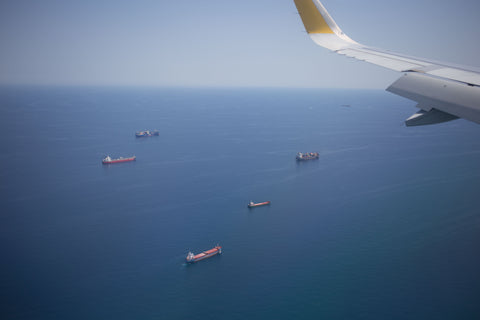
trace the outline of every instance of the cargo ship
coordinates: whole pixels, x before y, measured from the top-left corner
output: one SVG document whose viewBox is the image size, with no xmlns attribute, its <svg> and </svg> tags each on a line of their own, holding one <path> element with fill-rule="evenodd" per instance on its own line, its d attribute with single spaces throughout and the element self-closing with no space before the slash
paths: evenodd
<svg viewBox="0 0 480 320">
<path fill-rule="evenodd" d="M 139 131 L 135 134 L 137 138 L 140 137 L 144 137 L 157 136 L 159 135 L 159 131 L 157 130 L 149 131 L 151 130 L 146 130 L 142 131 Z"/>
<path fill-rule="evenodd" d="M 217 244 L 218 245 L 211 249 L 195 255 L 194 253 L 190 252 L 187 254 L 186 261 L 188 263 L 194 263 L 213 256 L 222 253 L 222 247 Z"/>
<path fill-rule="evenodd" d="M 318 152 L 302 153 L 298 152 L 296 156 L 296 160 L 300 161 L 309 160 L 317 159 L 319 158 L 319 154 Z"/>
<path fill-rule="evenodd" d="M 250 201 L 248 205 L 249 209 L 250 208 L 259 206 L 268 205 L 272 202 L 268 201 L 259 203 L 255 203 L 252 201 Z"/>
<path fill-rule="evenodd" d="M 102 161 L 103 164 L 109 164 L 120 163 L 124 162 L 135 161 L 136 160 L 136 156 L 134 156 L 127 158 L 120 157 L 115 159 L 111 158 L 110 156 L 106 156 Z"/>
</svg>

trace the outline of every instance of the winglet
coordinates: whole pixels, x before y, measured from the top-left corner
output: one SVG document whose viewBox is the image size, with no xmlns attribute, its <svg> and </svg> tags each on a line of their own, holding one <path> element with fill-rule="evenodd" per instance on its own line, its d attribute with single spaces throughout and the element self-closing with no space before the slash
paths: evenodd
<svg viewBox="0 0 480 320">
<path fill-rule="evenodd" d="M 317 33 L 322 33 L 333 34 L 334 32 L 328 23 L 326 18 L 325 18 L 312 0 L 294 0 L 295 4 L 300 15 L 306 30 L 308 34 Z M 326 17 L 332 22 L 336 25 L 335 23 L 328 14 L 325 9 Z M 324 9 L 320 3 L 321 9 L 325 10 Z"/>
<path fill-rule="evenodd" d="M 344 34 L 332 18 L 319 0 L 293 0 L 296 6 L 306 30 L 314 42 L 321 46 L 325 47 L 331 50 L 338 50 L 352 45 L 357 43 Z"/>
</svg>

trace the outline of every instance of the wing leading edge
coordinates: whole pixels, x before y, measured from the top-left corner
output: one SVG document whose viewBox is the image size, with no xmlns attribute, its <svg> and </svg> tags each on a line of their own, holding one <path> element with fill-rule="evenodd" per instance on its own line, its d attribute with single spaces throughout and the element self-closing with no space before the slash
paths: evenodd
<svg viewBox="0 0 480 320">
<path fill-rule="evenodd" d="M 458 118 L 463 118 L 480 124 L 480 70 L 470 67 L 462 67 L 451 64 L 413 57 L 371 47 L 360 44 L 351 39 L 340 29 L 319 0 L 294 0 L 296 6 L 308 34 L 315 43 L 339 54 L 381 66 L 386 68 L 404 73 L 397 81 L 387 88 L 388 91 L 415 101 L 421 110 L 405 121 L 407 126 L 431 124 L 448 121 Z"/>
</svg>

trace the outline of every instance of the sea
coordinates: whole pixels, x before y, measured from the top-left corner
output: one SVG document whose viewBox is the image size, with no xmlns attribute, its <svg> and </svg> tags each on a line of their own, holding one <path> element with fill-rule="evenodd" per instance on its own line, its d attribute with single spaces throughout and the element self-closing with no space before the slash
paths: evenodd
<svg viewBox="0 0 480 320">
<path fill-rule="evenodd" d="M 480 125 L 461 119 L 438 125 L 406 127 L 403 121 L 416 111 L 415 103 L 380 90 L 245 88 L 5 87 L 0 87 L 0 319 L 388 319 L 480 319 Z M 185 263 L 186 253 L 212 249 L 217 243 L 223 247 L 222 254 L 191 265 Z M 102 165 L 103 157 L 136 156 L 136 162 Z M 320 152 L 319 160 L 296 162 L 296 152 Z M 135 138 L 135 131 L 159 129 L 160 136 Z M 272 201 L 270 206 L 247 209 L 248 202 Z"/>
</svg>

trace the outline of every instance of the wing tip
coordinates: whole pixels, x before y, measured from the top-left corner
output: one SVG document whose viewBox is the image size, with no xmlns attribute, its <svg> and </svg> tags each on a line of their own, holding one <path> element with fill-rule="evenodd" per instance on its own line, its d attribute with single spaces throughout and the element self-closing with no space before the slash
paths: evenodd
<svg viewBox="0 0 480 320">
<path fill-rule="evenodd" d="M 318 2 L 323 10 L 319 9 L 315 2 L 312 0 L 293 0 L 296 6 L 305 28 L 308 34 L 314 34 L 318 33 L 323 34 L 331 34 L 335 33 L 325 17 L 324 13 L 328 14 L 321 4 L 322 3 Z"/>
</svg>

